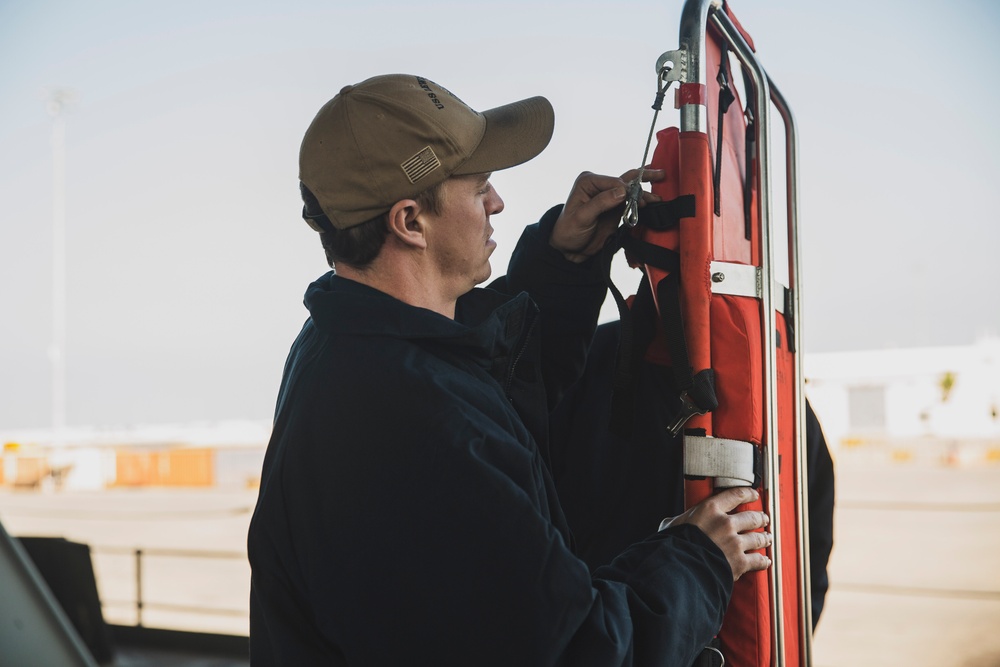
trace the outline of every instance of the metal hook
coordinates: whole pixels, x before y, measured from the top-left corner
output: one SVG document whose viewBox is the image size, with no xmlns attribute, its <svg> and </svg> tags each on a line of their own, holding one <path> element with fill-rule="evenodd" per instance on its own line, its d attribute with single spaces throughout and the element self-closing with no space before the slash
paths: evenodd
<svg viewBox="0 0 1000 667">
<path fill-rule="evenodd" d="M 639 201 L 642 192 L 641 181 L 643 170 L 641 167 L 640 172 L 638 176 L 630 181 L 627 185 L 625 203 L 625 207 L 622 218 L 623 223 L 633 228 L 638 222 L 639 214 Z"/>
<path fill-rule="evenodd" d="M 622 217 L 622 223 L 631 227 L 637 226 L 639 215 L 639 203 L 642 193 L 641 183 L 647 161 L 649 151 L 655 131 L 656 121 L 671 80 L 670 73 L 673 69 L 668 60 L 662 63 L 658 62 L 657 93 L 652 107 L 654 113 L 638 174 L 639 175 L 627 184 L 625 207 Z M 662 61 L 667 54 L 661 57 Z"/>
<path fill-rule="evenodd" d="M 705 647 L 705 651 L 711 651 L 717 654 L 720 658 L 722 662 L 720 663 L 719 667 L 725 667 L 726 661 L 724 656 L 720 650 L 714 647 Z"/>
</svg>

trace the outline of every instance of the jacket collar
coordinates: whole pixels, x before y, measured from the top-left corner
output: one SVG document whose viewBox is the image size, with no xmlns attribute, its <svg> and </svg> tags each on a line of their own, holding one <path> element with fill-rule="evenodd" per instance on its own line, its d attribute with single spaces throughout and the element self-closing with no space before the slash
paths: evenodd
<svg viewBox="0 0 1000 667">
<path fill-rule="evenodd" d="M 310 285 L 306 292 L 304 301 L 318 329 L 329 334 L 386 337 L 417 341 L 436 341 L 453 346 L 470 348 L 466 351 L 475 356 L 484 355 L 488 359 L 506 355 L 525 334 L 537 315 L 537 308 L 525 292 L 513 297 L 488 288 L 476 288 L 459 299 L 454 320 L 427 309 L 410 305 L 371 287 L 336 275 L 331 271 Z"/>
</svg>

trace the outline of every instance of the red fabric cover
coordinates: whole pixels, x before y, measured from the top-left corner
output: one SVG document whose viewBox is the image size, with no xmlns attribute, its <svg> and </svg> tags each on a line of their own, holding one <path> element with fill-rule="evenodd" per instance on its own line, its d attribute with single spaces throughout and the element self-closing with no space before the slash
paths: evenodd
<svg viewBox="0 0 1000 667">
<path fill-rule="evenodd" d="M 711 304 L 712 334 L 712 364 L 716 377 L 716 391 L 720 406 L 713 415 L 714 434 L 718 437 L 744 440 L 760 445 L 763 439 L 763 403 L 761 338 L 759 302 L 755 298 L 726 295 L 714 295 Z"/>
<path fill-rule="evenodd" d="M 713 217 L 713 241 L 714 259 L 747 264 L 754 263 L 759 264 L 759 226 L 752 225 L 752 241 L 746 238 L 744 203 L 746 160 L 746 120 L 744 115 L 745 101 L 741 99 L 738 87 L 735 82 L 743 79 L 739 71 L 733 72 L 727 59 L 726 69 L 729 86 L 735 99 L 726 111 L 723 123 L 723 137 L 721 187 L 721 215 Z M 721 40 L 712 32 L 706 38 L 706 73 L 710 80 L 707 113 L 710 130 L 708 134 L 711 150 L 711 164 L 714 165 L 717 153 L 719 92 L 720 88 L 716 80 L 721 62 Z M 755 210 L 751 219 L 756 220 Z M 714 200 L 709 199 L 710 204 L 714 206 Z"/>
<path fill-rule="evenodd" d="M 762 344 L 759 303 L 755 298 L 726 295 L 714 295 L 711 303 L 713 365 L 716 375 L 716 385 L 719 407 L 713 414 L 715 436 L 749 441 L 759 445 L 763 440 Z M 771 646 L 770 595 L 767 571 L 745 574 L 735 585 L 730 604 L 719 636 L 727 665 L 765 667 L 771 662 Z M 763 511 L 763 500 L 740 506 L 739 510 Z"/>
<path fill-rule="evenodd" d="M 724 5 L 724 9 L 726 14 L 731 20 L 746 42 L 752 51 L 756 51 L 754 43 L 751 37 L 743 27 L 734 14 L 731 9 L 730 5 L 727 1 Z"/>
</svg>

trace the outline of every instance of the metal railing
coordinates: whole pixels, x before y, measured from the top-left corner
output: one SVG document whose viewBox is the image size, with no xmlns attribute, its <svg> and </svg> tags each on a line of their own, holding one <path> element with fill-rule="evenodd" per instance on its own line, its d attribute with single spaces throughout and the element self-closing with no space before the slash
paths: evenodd
<svg viewBox="0 0 1000 667">
<path fill-rule="evenodd" d="M 219 560 L 234 560 L 246 562 L 247 556 L 245 552 L 158 548 L 139 548 L 100 546 L 91 545 L 91 553 L 99 555 L 110 555 L 129 556 L 133 558 L 135 574 L 135 593 L 134 600 L 118 600 L 101 598 L 102 607 L 129 605 L 134 608 L 136 616 L 136 627 L 144 627 L 142 611 L 152 609 L 163 611 L 215 616 L 246 617 L 248 613 L 246 609 L 238 609 L 200 605 L 188 605 L 165 602 L 149 601 L 144 593 L 143 568 L 144 559 L 156 557 Z"/>
</svg>

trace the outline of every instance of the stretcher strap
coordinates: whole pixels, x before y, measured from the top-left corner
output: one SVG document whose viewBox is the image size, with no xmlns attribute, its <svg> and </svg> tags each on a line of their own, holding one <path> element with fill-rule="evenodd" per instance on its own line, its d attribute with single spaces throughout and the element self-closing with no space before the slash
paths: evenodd
<svg viewBox="0 0 1000 667">
<path fill-rule="evenodd" d="M 696 212 L 695 199 L 694 195 L 684 195 L 668 201 L 658 202 L 650 204 L 640 210 L 639 219 L 639 224 L 655 231 L 661 231 L 677 227 L 681 218 L 694 217 Z"/>
<path fill-rule="evenodd" d="M 748 241 L 752 239 L 752 212 L 754 173 L 754 156 L 756 152 L 756 121 L 755 110 L 756 98 L 753 92 L 753 82 L 745 69 L 741 68 L 746 93 L 745 108 L 744 114 L 746 119 L 745 138 L 745 168 L 743 186 L 745 237 Z"/>
<path fill-rule="evenodd" d="M 671 357 L 671 369 L 679 393 L 680 411 L 668 427 L 675 436 L 691 416 L 708 412 L 719 406 L 714 387 L 714 372 L 709 368 L 695 374 L 690 364 L 680 305 L 680 256 L 676 251 L 640 240 L 630 233 L 630 228 L 623 225 L 607 242 L 602 257 L 605 279 L 619 309 L 621 329 L 612 399 L 612 429 L 624 437 L 631 436 L 635 386 L 640 362 L 655 333 L 656 309 L 659 308 L 659 317 Z M 645 274 L 631 309 L 610 277 L 611 262 L 615 253 L 621 248 L 625 249 L 631 261 L 660 269 L 668 274 L 656 286 L 657 300 L 653 303 L 651 286 Z M 691 217 L 696 213 L 694 196 L 686 195 L 670 201 L 647 205 L 640 211 L 638 225 L 659 231 L 676 227 L 682 217 Z M 642 336 L 636 336 L 637 327 L 642 327 Z"/>
<path fill-rule="evenodd" d="M 761 479 L 761 465 L 760 450 L 750 442 L 685 434 L 684 439 L 684 473 L 686 477 L 703 478 L 715 478 L 715 487 L 749 486 L 759 488 Z"/>
<path fill-rule="evenodd" d="M 637 350 L 645 350 L 655 336 L 655 328 L 648 324 L 654 321 L 652 315 L 656 311 L 647 277 L 644 275 L 630 309 L 625 299 L 609 279 L 608 283 L 619 309 L 621 327 L 613 382 L 610 426 L 613 431 L 626 438 L 631 438 L 637 381 L 642 354 L 633 354 Z"/>
<path fill-rule="evenodd" d="M 668 425 L 668 429 L 674 436 L 678 436 L 686 422 L 693 416 L 707 413 L 719 407 L 714 384 L 714 372 L 710 367 L 695 374 L 690 363 L 680 300 L 680 288 L 679 273 L 674 272 L 661 279 L 657 287 L 657 302 L 660 318 L 671 360 L 671 368 L 679 393 L 680 404 L 678 414 Z"/>
<path fill-rule="evenodd" d="M 717 138 L 716 145 L 716 157 L 713 178 L 714 202 L 714 211 L 716 216 L 721 216 L 721 178 L 724 136 L 724 121 L 725 115 L 735 98 L 734 94 L 730 86 L 727 71 L 727 49 L 723 43 L 721 50 L 720 64 L 717 79 L 720 86 L 718 109 Z"/>
<path fill-rule="evenodd" d="M 645 252 L 654 256 L 666 266 L 672 266 L 674 271 L 679 269 L 679 255 L 674 251 L 640 241 L 631 236 L 629 228 L 623 225 L 609 240 L 602 253 L 603 271 L 606 283 L 616 303 L 619 312 L 620 332 L 613 383 L 611 414 L 611 429 L 623 437 L 631 437 L 635 399 L 635 392 L 640 364 L 645 351 L 655 336 L 655 322 L 656 306 L 652 297 L 648 276 L 644 273 L 630 308 L 627 301 L 610 277 L 611 262 L 617 251 L 623 247 L 629 252 Z"/>
<path fill-rule="evenodd" d="M 786 328 L 787 347 L 790 352 L 796 353 L 795 336 L 795 325 L 794 294 L 792 289 L 784 288 L 784 312 Z"/>
</svg>

